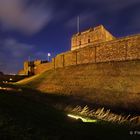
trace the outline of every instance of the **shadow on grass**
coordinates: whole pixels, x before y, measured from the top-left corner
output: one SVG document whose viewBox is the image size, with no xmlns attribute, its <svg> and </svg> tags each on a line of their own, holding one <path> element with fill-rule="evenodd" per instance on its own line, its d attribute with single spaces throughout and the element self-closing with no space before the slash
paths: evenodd
<svg viewBox="0 0 140 140">
<path fill-rule="evenodd" d="M 0 90 L 0 139 L 5 140 L 49 140 L 67 140 L 84 139 L 84 140 L 108 138 L 109 139 L 115 138 L 118 139 L 130 139 L 133 137 L 129 133 L 131 129 L 125 126 L 117 125 L 110 123 L 100 121 L 96 123 L 84 123 L 68 118 L 66 113 L 58 110 L 53 107 L 53 105 L 63 101 L 64 105 L 69 103 L 74 104 L 74 101 L 67 96 L 62 95 L 48 94 L 43 94 L 38 91 L 34 90 L 28 88 L 11 85 L 1 85 L 2 87 L 9 88 L 9 87 L 14 90 Z M 136 134 L 133 138 L 137 138 Z"/>
</svg>

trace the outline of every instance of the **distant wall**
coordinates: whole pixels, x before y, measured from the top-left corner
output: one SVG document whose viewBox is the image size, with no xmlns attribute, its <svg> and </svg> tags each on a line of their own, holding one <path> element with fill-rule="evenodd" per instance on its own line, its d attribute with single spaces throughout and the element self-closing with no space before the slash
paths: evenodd
<svg viewBox="0 0 140 140">
<path fill-rule="evenodd" d="M 43 72 L 47 70 L 59 68 L 63 68 L 63 67 L 75 65 L 89 63 L 109 62 L 112 61 L 120 61 L 133 60 L 140 59 L 140 35 L 135 35 L 133 36 L 129 36 L 127 37 L 114 40 L 89 46 L 79 49 L 73 51 L 69 51 L 65 53 L 60 54 L 55 57 L 52 62 L 48 63 L 41 64 L 37 66 L 35 70 L 35 74 L 37 74 Z"/>
<path fill-rule="evenodd" d="M 23 70 L 23 69 L 19 71 L 18 74 L 19 75 L 26 75 L 25 70 Z"/>
</svg>

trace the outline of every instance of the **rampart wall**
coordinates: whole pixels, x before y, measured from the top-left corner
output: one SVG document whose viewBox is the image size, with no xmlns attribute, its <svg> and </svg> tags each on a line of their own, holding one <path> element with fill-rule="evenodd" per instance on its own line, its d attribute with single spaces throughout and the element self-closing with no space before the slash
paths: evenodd
<svg viewBox="0 0 140 140">
<path fill-rule="evenodd" d="M 37 65 L 34 69 L 34 73 L 37 74 L 42 73 L 43 72 L 54 68 L 54 64 L 53 66 L 54 63 L 42 63 L 44 64 Z"/>
<path fill-rule="evenodd" d="M 135 60 L 140 59 L 140 34 L 138 35 L 130 36 L 109 41 L 102 43 L 97 44 L 95 45 L 89 46 L 79 49 L 73 51 L 69 51 L 58 55 L 54 58 L 53 57 L 53 61 L 49 63 L 43 64 L 38 65 L 35 70 L 35 74 L 37 74 L 51 69 L 62 68 L 68 66 L 81 64 L 90 63 L 111 62 L 109 61 L 118 61 Z"/>
</svg>

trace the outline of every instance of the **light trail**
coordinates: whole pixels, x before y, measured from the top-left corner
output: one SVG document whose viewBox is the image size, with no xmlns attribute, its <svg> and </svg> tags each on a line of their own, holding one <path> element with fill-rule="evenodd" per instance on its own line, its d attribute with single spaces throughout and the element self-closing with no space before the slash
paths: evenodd
<svg viewBox="0 0 140 140">
<path fill-rule="evenodd" d="M 83 121 L 81 122 L 87 122 L 94 123 L 98 121 L 94 119 L 85 118 L 78 115 L 76 115 L 68 114 L 67 116 L 69 117 L 77 120 L 80 119 Z"/>
<path fill-rule="evenodd" d="M 10 91 L 14 91 L 21 92 L 23 90 L 19 88 L 20 89 L 16 89 L 8 87 L 0 87 L 0 90 Z"/>
</svg>

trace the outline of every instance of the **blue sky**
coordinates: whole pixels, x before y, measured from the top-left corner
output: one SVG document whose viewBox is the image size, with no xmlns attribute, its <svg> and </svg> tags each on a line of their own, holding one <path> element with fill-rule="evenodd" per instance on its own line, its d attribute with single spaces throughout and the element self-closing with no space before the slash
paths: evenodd
<svg viewBox="0 0 140 140">
<path fill-rule="evenodd" d="M 23 62 L 30 56 L 31 60 L 38 59 L 47 59 L 47 53 L 51 53 L 53 57 L 59 53 L 66 51 L 70 49 L 70 39 L 72 35 L 77 32 L 76 26 L 77 16 L 80 16 L 80 31 L 102 24 L 111 32 L 114 36 L 119 37 L 140 33 L 140 0 L 0 0 L 0 71 L 3 71 L 5 73 L 17 73 L 23 66 Z"/>
</svg>

